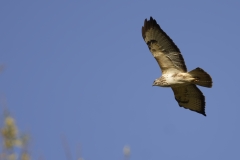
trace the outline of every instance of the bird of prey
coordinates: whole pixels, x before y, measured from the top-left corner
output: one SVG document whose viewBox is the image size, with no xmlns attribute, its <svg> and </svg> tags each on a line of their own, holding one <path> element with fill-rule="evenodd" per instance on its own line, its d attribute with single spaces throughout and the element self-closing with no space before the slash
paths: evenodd
<svg viewBox="0 0 240 160">
<path fill-rule="evenodd" d="M 205 111 L 205 98 L 202 92 L 198 89 L 196 85 L 211 88 L 212 86 L 212 79 L 209 74 L 199 67 L 189 72 L 187 70 L 184 60 L 180 51 L 178 47 L 174 43 L 170 37 L 165 33 L 157 23 L 156 20 L 151 17 L 150 16 L 150 20 L 145 19 L 144 24 L 142 28 L 142 36 L 154 58 L 155 58 L 160 67 L 162 72 L 162 76 L 153 82 L 153 86 L 167 87 L 171 87 L 174 93 L 176 101 L 178 102 L 179 106 L 199 113 L 206 116 Z"/>
</svg>

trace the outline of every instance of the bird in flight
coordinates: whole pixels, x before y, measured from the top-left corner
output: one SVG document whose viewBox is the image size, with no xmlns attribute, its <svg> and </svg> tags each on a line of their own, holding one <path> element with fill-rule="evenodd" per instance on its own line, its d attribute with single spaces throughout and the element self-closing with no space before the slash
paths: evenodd
<svg viewBox="0 0 240 160">
<path fill-rule="evenodd" d="M 162 76 L 153 82 L 153 86 L 167 87 L 171 87 L 174 93 L 175 98 L 178 103 L 180 107 L 186 108 L 206 116 L 205 111 L 205 98 L 202 92 L 198 89 L 196 85 L 211 88 L 212 86 L 212 79 L 209 74 L 199 67 L 189 72 L 188 72 L 182 55 L 178 47 L 174 43 L 170 37 L 165 33 L 157 23 L 156 20 L 151 17 L 150 16 L 150 20 L 145 19 L 144 24 L 142 28 L 142 36 L 154 58 L 155 58 L 160 67 L 162 72 Z"/>
</svg>

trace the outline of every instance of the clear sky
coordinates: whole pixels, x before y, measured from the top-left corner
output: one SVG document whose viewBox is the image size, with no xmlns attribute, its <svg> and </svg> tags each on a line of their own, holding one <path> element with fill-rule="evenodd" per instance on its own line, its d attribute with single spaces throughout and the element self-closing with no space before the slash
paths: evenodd
<svg viewBox="0 0 240 160">
<path fill-rule="evenodd" d="M 153 160 L 162 159 L 166 160 L 187 159 L 197 160 L 208 159 L 224 160 L 229 159 L 240 159 L 240 118 L 239 91 L 240 25 L 240 1 L 205 1 L 170 1 L 128 1 L 124 0 L 118 1 L 43 1 L 0 1 L 0 63 L 6 67 L 0 74 L 0 92 L 6 99 L 8 108 L 16 120 L 21 131 L 27 131 L 32 137 L 30 151 L 34 159 L 41 157 L 47 160 L 66 160 L 61 138 L 65 136 L 75 160 L 79 152 L 77 148 L 81 148 L 81 156 L 86 160 L 123 160 L 122 150 L 124 145 L 129 145 L 131 149 L 131 160 Z M 158 21 L 161 27 L 173 40 L 180 49 L 184 57 L 188 71 L 200 66 L 213 77 L 213 89 L 200 87 L 206 98 L 206 117 L 194 112 L 179 107 L 170 88 L 152 87 L 153 81 L 161 75 L 160 69 L 142 38 L 141 28 L 145 19 L 151 16 Z"/>
</svg>

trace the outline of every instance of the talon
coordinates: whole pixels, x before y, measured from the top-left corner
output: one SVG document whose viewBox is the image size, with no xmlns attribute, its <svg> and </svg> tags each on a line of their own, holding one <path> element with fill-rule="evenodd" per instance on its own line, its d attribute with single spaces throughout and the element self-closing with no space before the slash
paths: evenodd
<svg viewBox="0 0 240 160">
<path fill-rule="evenodd" d="M 194 82 L 198 82 L 199 80 L 198 76 L 197 78 L 195 78 Z"/>
</svg>

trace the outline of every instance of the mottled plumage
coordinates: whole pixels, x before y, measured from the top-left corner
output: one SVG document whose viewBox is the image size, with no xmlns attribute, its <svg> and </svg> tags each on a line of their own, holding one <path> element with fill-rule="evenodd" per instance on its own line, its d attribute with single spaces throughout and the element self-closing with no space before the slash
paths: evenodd
<svg viewBox="0 0 240 160">
<path fill-rule="evenodd" d="M 162 76 L 154 81 L 153 86 L 171 87 L 174 93 L 176 101 L 178 102 L 179 106 L 186 108 L 204 115 L 206 116 L 205 111 L 205 98 L 201 91 L 197 87 L 196 85 L 207 87 L 212 87 L 212 80 L 209 74 L 202 69 L 201 68 L 197 68 L 187 73 L 187 68 L 181 53 L 178 47 L 174 43 L 170 37 L 163 31 L 154 19 L 150 16 L 150 20 L 145 19 L 144 25 L 142 28 L 142 35 L 144 40 L 148 46 L 149 49 L 159 65 L 162 71 Z"/>
</svg>

